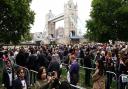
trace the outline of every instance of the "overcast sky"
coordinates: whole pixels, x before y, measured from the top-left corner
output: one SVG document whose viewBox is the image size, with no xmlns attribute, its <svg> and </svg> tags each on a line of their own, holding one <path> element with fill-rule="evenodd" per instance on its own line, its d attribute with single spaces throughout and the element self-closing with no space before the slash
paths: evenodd
<svg viewBox="0 0 128 89">
<path fill-rule="evenodd" d="M 52 14 L 53 12 L 56 16 L 57 15 L 64 12 L 64 3 L 67 3 L 68 0 L 32 0 L 31 7 L 32 11 L 33 9 L 36 14 L 35 17 L 35 21 L 33 26 L 32 27 L 31 32 L 43 32 L 45 24 L 45 15 L 50 11 L 48 10 L 52 10 Z M 73 0 L 74 3 L 77 3 L 78 7 L 78 15 L 81 21 L 80 21 L 82 25 L 82 27 L 85 23 L 85 21 L 89 19 L 89 16 L 91 8 L 91 1 L 93 0 Z M 63 22 L 62 24 L 63 21 L 59 22 L 58 22 L 56 26 L 56 28 L 60 26 L 63 26 Z"/>
</svg>

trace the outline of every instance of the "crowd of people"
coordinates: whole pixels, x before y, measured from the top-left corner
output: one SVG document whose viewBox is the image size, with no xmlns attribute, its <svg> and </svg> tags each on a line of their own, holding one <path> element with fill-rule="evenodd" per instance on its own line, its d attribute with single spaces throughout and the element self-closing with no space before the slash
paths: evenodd
<svg viewBox="0 0 128 89">
<path fill-rule="evenodd" d="M 91 86 L 91 78 L 93 82 L 93 89 L 110 89 L 112 81 L 114 77 L 112 73 L 109 72 L 111 72 L 115 73 L 118 80 L 119 89 L 125 89 L 127 82 L 123 82 L 122 77 L 120 77 L 121 74 L 125 74 L 128 75 L 128 45 L 125 43 L 112 44 L 102 43 L 90 43 L 88 44 L 84 44 L 64 45 L 50 45 L 32 46 L 28 46 L 16 48 L 17 47 L 9 48 L 1 48 L 1 50 L 0 57 L 4 64 L 5 65 L 3 71 L 2 82 L 2 86 L 6 87 L 8 89 L 28 89 L 30 85 L 27 84 L 29 84 L 26 76 L 23 67 L 30 69 L 28 70 L 33 70 L 38 72 L 37 77 L 37 79 L 34 86 L 35 88 L 36 89 L 76 89 L 75 87 L 71 87 L 70 83 L 71 84 L 76 86 L 79 83 L 80 79 L 80 75 L 79 71 L 81 66 L 85 68 L 83 72 L 85 72 L 85 79 L 84 85 L 88 87 L 89 86 Z M 68 82 L 66 81 L 61 82 L 62 64 L 64 64 L 67 70 L 68 78 Z M 96 71 L 92 74 L 91 70 L 87 68 L 92 68 Z M 15 66 L 20 64 L 20 67 Z"/>
</svg>

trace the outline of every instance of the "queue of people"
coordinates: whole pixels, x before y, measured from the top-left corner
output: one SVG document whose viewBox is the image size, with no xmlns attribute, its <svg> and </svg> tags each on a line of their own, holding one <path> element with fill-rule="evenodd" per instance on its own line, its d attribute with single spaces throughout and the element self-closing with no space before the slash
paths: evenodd
<svg viewBox="0 0 128 89">
<path fill-rule="evenodd" d="M 114 72 L 119 80 L 119 89 L 125 89 L 127 83 L 122 82 L 122 78 L 120 78 L 121 73 L 122 74 L 128 74 L 128 49 L 127 44 L 122 43 L 118 44 L 109 44 L 105 43 L 105 44 L 100 43 L 97 43 L 93 44 L 87 44 L 67 45 L 55 45 L 57 46 L 44 45 L 36 47 L 35 45 L 34 47 L 30 46 L 28 47 L 14 48 L 10 50 L 7 49 L 1 57 L 5 64 L 5 65 L 9 65 L 7 63 L 8 59 L 12 66 L 12 71 L 14 66 L 15 68 L 15 64 L 28 68 L 29 70 L 33 70 L 38 71 L 38 80 L 35 85 L 35 89 L 61 89 L 60 86 L 62 87 L 61 82 L 60 84 L 61 76 L 61 63 L 62 63 L 66 64 L 67 72 L 69 72 L 69 79 L 70 84 L 77 85 L 78 85 L 80 77 L 79 78 L 80 74 L 79 72 L 80 70 L 80 66 L 87 67 L 83 70 L 85 70 L 85 79 L 84 85 L 88 87 L 91 86 L 91 77 L 93 81 L 93 89 L 109 89 L 111 88 L 111 84 L 114 77 L 111 73 L 105 71 L 107 71 Z M 20 79 L 20 76 L 23 76 L 21 72 L 21 74 L 16 73 L 14 77 L 15 78 L 8 79 L 8 81 L 14 81 L 11 83 L 9 83 L 9 88 L 6 85 L 6 79 L 2 79 L 5 81 L 3 82 L 4 86 L 8 89 L 10 89 L 17 86 L 16 85 L 15 83 L 19 81 L 16 79 Z M 24 76 L 23 81 L 19 84 L 26 86 L 23 88 L 13 88 L 16 89 L 25 89 L 29 86 L 27 82 L 28 82 Z M 86 68 L 94 68 L 95 70 L 94 74 L 92 74 L 91 70 Z M 7 73 L 9 77 L 14 74 L 11 74 Z M 4 71 L 6 70 L 9 68 L 5 68 Z M 15 69 L 13 73 L 17 72 L 16 71 Z M 67 84 L 68 87 L 68 83 L 64 83 L 62 84 Z M 14 80 L 18 81 L 15 82 Z M 15 86 L 12 85 L 15 84 Z M 4 74 L 3 77 L 4 78 Z"/>
</svg>

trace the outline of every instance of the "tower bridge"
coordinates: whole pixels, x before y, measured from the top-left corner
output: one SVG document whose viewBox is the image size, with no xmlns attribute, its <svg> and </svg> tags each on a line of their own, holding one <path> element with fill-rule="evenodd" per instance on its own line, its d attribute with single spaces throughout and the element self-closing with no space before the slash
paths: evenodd
<svg viewBox="0 0 128 89">
<path fill-rule="evenodd" d="M 51 10 L 50 10 L 48 14 L 46 14 L 45 21 L 45 34 L 46 32 L 45 37 L 49 42 L 54 39 L 55 40 L 59 43 L 66 44 L 70 43 L 72 41 L 77 41 L 79 40 L 78 33 L 77 25 L 78 13 L 78 9 L 77 4 L 74 4 L 73 0 L 69 0 L 65 5 L 64 3 L 64 13 L 62 13 L 56 16 L 53 14 Z M 59 39 L 56 40 L 56 35 L 57 35 L 55 31 L 55 27 L 56 23 L 57 22 L 62 20 L 64 20 L 64 26 L 63 37 Z"/>
</svg>

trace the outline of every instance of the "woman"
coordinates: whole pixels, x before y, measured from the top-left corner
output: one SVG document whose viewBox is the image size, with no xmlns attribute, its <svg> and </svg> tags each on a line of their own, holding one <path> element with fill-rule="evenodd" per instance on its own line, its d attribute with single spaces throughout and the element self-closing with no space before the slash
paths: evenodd
<svg viewBox="0 0 128 89">
<path fill-rule="evenodd" d="M 93 89 L 105 89 L 105 83 L 104 72 L 103 74 L 104 70 L 104 65 L 102 60 L 96 60 L 96 70 L 94 74 L 92 75 L 93 85 Z"/>
<path fill-rule="evenodd" d="M 51 77 L 48 77 L 47 79 L 47 75 L 45 67 L 41 67 L 38 72 L 37 79 L 38 77 L 38 81 L 37 82 L 36 80 L 35 89 L 50 89 Z"/>
</svg>

